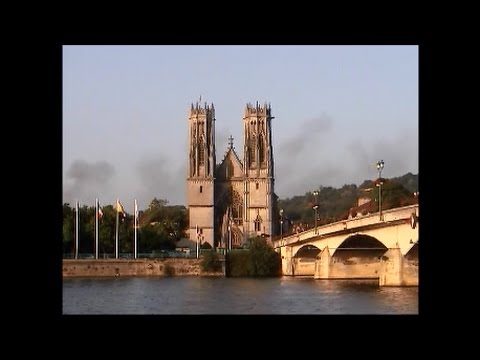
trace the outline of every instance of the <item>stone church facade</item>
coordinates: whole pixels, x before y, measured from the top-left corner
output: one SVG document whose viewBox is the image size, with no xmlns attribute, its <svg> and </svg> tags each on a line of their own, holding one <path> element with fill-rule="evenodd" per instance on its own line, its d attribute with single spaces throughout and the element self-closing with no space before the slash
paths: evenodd
<svg viewBox="0 0 480 360">
<path fill-rule="evenodd" d="M 201 106 L 198 102 L 191 105 L 188 118 L 189 134 L 188 150 L 189 156 L 187 186 L 187 200 L 189 212 L 189 240 L 209 243 L 211 247 L 233 248 L 242 246 L 249 237 L 261 236 L 270 239 L 275 232 L 277 197 L 274 192 L 274 168 L 271 121 L 273 118 L 270 104 L 247 104 L 243 115 L 243 153 L 241 159 L 233 147 L 233 138 L 230 136 L 227 150 L 221 162 L 217 165 L 215 150 L 215 109 L 213 104 Z"/>
</svg>

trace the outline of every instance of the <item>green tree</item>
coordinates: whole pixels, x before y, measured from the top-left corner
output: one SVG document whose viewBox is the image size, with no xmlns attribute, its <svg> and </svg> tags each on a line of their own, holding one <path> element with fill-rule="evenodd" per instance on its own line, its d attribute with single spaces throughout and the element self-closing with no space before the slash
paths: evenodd
<svg viewBox="0 0 480 360">
<path fill-rule="evenodd" d="M 281 265 L 279 254 L 270 246 L 266 242 L 264 238 L 258 237 L 249 240 L 250 246 L 248 253 L 247 271 L 249 276 L 279 276 Z"/>
<path fill-rule="evenodd" d="M 116 221 L 116 211 L 112 205 L 102 206 L 103 217 L 99 222 L 99 252 L 105 256 L 108 254 L 114 254 L 115 231 Z"/>
<path fill-rule="evenodd" d="M 317 224 L 321 225 L 347 218 L 350 208 L 357 205 L 358 198 L 366 195 L 365 189 L 373 189 L 369 193 L 373 201 L 378 201 L 378 188 L 373 180 L 366 180 L 358 187 L 354 184 L 345 184 L 339 189 L 329 186 L 319 186 L 318 205 L 318 217 Z M 279 209 L 284 209 L 284 218 L 296 225 L 301 223 L 304 228 L 309 228 L 314 225 L 314 214 L 313 207 L 315 200 L 312 190 L 304 194 L 284 199 L 278 199 L 278 203 L 275 209 L 276 222 L 278 226 L 279 220 Z M 413 192 L 418 190 L 418 175 L 408 174 L 397 178 L 383 179 L 385 183 L 382 187 L 382 208 L 384 209 L 411 204 L 416 200 L 413 196 Z"/>
<path fill-rule="evenodd" d="M 241 276 L 266 277 L 267 276 L 280 276 L 281 262 L 279 254 L 270 246 L 266 242 L 264 238 L 258 237 L 256 238 L 251 238 L 248 240 L 249 246 L 248 250 L 235 251 L 228 254 L 226 259 L 228 269 L 227 274 L 232 277 Z"/>
<path fill-rule="evenodd" d="M 216 252 L 212 251 L 209 251 L 204 253 L 202 260 L 200 264 L 202 271 L 207 272 L 216 272 L 221 271 L 222 266 L 220 261 L 219 256 Z"/>
<path fill-rule="evenodd" d="M 226 256 L 227 275 L 233 277 L 248 276 L 248 268 L 249 256 L 249 250 L 239 250 L 228 253 Z"/>
<path fill-rule="evenodd" d="M 171 250 L 175 249 L 177 241 L 186 236 L 186 230 L 188 226 L 188 212 L 185 206 L 176 205 L 170 207 L 167 200 L 154 198 L 146 210 L 139 215 L 139 251 L 144 252 L 150 252 L 164 250 Z"/>
<path fill-rule="evenodd" d="M 139 248 L 141 252 L 151 252 L 165 250 L 174 250 L 176 246 L 176 242 L 175 238 L 171 236 L 166 230 L 165 226 L 161 223 L 155 223 L 157 224 L 145 225 L 140 229 L 139 236 Z"/>
<path fill-rule="evenodd" d="M 414 203 L 415 199 L 412 193 L 399 183 L 393 180 L 383 179 L 383 184 L 381 185 L 382 207 L 383 210 L 409 205 Z M 373 200 L 378 202 L 379 196 L 379 188 L 377 185 L 370 195 Z"/>
<path fill-rule="evenodd" d="M 94 207 L 89 207 L 85 205 L 79 208 L 79 254 L 93 254 L 94 252 L 95 221 L 94 216 Z"/>
<path fill-rule="evenodd" d="M 74 211 L 67 202 L 63 206 L 63 226 L 62 233 L 63 253 L 65 254 L 70 253 L 71 255 L 73 250 L 74 236 L 74 231 L 75 233 L 74 224 Z"/>
</svg>

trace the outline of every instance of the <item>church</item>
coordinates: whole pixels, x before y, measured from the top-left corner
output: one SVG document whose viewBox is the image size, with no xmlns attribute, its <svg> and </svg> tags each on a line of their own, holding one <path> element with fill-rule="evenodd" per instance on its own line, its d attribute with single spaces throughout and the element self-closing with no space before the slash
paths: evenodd
<svg viewBox="0 0 480 360">
<path fill-rule="evenodd" d="M 189 137 L 188 152 L 187 202 L 189 211 L 189 239 L 202 244 L 208 243 L 212 248 L 237 248 L 243 246 L 248 238 L 260 236 L 270 240 L 277 231 L 277 197 L 274 192 L 274 164 L 271 121 L 273 118 L 270 104 L 247 104 L 244 111 L 243 122 L 243 153 L 240 158 L 235 149 L 232 136 L 230 136 L 227 150 L 221 162 L 216 164 L 215 133 L 215 109 L 213 103 L 209 105 L 197 103 L 191 105 L 188 118 Z"/>
</svg>

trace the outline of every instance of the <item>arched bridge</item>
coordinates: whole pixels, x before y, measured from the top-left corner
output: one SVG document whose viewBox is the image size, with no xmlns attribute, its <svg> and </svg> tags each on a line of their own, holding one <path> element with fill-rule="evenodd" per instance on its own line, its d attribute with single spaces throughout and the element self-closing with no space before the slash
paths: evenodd
<svg viewBox="0 0 480 360">
<path fill-rule="evenodd" d="M 284 275 L 298 276 L 312 276 L 318 279 L 379 279 L 380 286 L 387 285 L 397 286 L 406 285 L 418 285 L 418 245 L 419 223 L 419 205 L 412 205 L 383 211 L 381 220 L 379 213 L 354 218 L 325 225 L 299 233 L 289 235 L 274 241 L 274 247 L 282 256 L 282 271 Z"/>
</svg>

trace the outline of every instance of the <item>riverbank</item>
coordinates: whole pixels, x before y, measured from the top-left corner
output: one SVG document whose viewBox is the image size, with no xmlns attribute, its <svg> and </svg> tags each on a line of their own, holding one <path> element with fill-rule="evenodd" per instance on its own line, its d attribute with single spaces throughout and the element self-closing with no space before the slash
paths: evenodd
<svg viewBox="0 0 480 360">
<path fill-rule="evenodd" d="M 63 259 L 62 272 L 63 277 L 98 277 L 133 276 L 224 276 L 224 272 L 202 272 L 200 265 L 200 259 L 178 259 L 169 258 L 165 259 L 79 259 L 75 260 L 71 259 Z"/>
</svg>

